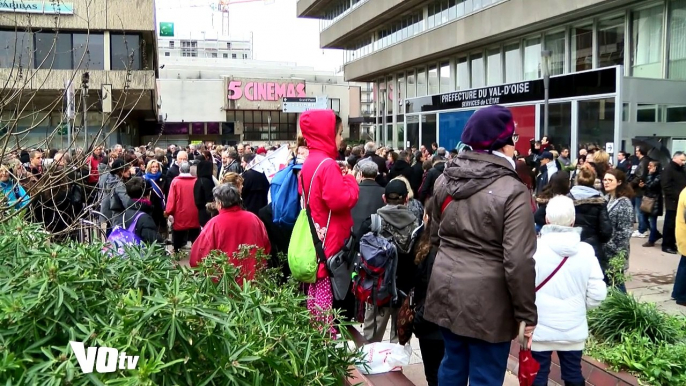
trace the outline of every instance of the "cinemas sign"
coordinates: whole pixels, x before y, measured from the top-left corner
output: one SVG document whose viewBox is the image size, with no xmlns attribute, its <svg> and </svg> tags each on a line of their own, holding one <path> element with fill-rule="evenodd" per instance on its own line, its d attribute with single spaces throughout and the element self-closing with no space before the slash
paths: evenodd
<svg viewBox="0 0 686 386">
<path fill-rule="evenodd" d="M 244 99 L 251 101 L 262 101 L 277 102 L 286 97 L 306 97 L 305 90 L 305 83 L 283 82 L 230 80 L 228 83 L 228 100 L 234 101 Z"/>
</svg>

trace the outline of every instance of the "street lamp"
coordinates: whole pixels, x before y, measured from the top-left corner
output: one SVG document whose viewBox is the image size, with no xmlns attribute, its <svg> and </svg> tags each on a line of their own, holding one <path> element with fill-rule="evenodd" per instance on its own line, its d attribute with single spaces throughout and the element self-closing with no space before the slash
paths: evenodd
<svg viewBox="0 0 686 386">
<path fill-rule="evenodd" d="M 552 52 L 549 50 L 543 50 L 541 53 L 541 66 L 543 74 L 544 88 L 544 126 L 543 135 L 541 138 L 548 135 L 549 123 L 549 94 L 550 72 L 550 60 Z"/>
<path fill-rule="evenodd" d="M 378 138 L 376 141 L 377 143 L 381 142 L 386 135 L 386 118 L 387 120 L 386 113 L 386 90 L 381 88 L 380 93 L 380 99 L 381 104 L 380 108 L 382 116 L 382 128 L 380 129 Z"/>
</svg>

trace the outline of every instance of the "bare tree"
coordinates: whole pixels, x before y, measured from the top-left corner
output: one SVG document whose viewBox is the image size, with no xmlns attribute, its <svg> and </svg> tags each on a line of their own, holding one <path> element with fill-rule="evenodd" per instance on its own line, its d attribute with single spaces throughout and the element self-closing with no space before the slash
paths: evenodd
<svg viewBox="0 0 686 386">
<path fill-rule="evenodd" d="M 131 84 L 141 81 L 141 73 L 135 71 L 134 61 L 139 53 L 143 69 L 152 69 L 154 60 L 148 60 L 145 40 L 137 47 L 129 47 L 127 39 L 123 39 L 127 53 L 123 69 L 115 74 L 107 72 L 114 90 L 101 87 L 106 71 L 102 71 L 101 65 L 91 68 L 96 63 L 101 63 L 109 52 L 101 52 L 99 59 L 91 50 L 91 18 L 98 16 L 91 13 L 97 0 L 87 0 L 85 9 L 80 11 L 78 17 L 86 20 L 87 30 L 78 32 L 80 44 L 73 43 L 65 53 L 64 36 L 72 37 L 63 32 L 63 16 L 58 14 L 54 18 L 54 24 L 51 28 L 33 27 L 31 15 L 15 13 L 1 13 L 0 19 L 2 26 L 13 25 L 14 31 L 2 31 L 0 38 L 0 161 L 10 170 L 11 180 L 23 187 L 31 201 L 28 212 L 35 221 L 41 221 L 58 237 L 71 233 L 90 215 L 91 210 L 99 208 L 99 201 L 82 197 L 84 205 L 72 206 L 73 210 L 64 211 L 76 188 L 88 194 L 98 194 L 97 189 L 85 189 L 89 170 L 88 161 L 95 149 L 104 147 L 127 125 L 127 119 L 139 103 L 149 96 L 148 90 L 136 90 Z M 52 148 L 59 149 L 59 162 L 41 162 L 38 173 L 22 161 L 22 152 L 39 149 L 45 154 Z M 0 222 L 18 214 L 0 194 Z M 99 123 L 93 122 L 94 113 L 99 113 Z M 52 212 L 52 218 L 46 218 L 45 212 Z M 59 5 L 59 0 L 52 0 L 53 5 Z M 71 65 L 63 64 L 66 57 Z M 61 88 L 55 82 L 62 82 Z M 58 223 L 65 226 L 53 226 Z"/>
</svg>

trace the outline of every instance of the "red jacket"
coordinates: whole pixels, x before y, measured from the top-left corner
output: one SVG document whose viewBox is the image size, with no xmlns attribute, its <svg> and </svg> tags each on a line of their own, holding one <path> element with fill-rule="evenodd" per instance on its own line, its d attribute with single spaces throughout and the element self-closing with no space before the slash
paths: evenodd
<svg viewBox="0 0 686 386">
<path fill-rule="evenodd" d="M 99 175 L 98 166 L 100 163 L 100 159 L 95 157 L 96 156 L 92 155 L 88 157 L 87 162 L 89 166 L 90 171 L 88 179 L 88 183 L 92 185 L 97 184 L 99 180 Z"/>
<path fill-rule="evenodd" d="M 182 175 L 173 179 L 167 199 L 166 212 L 174 217 L 173 230 L 179 231 L 200 228 L 198 210 L 195 204 L 193 191 L 196 180 L 196 177 Z"/>
<path fill-rule="evenodd" d="M 312 212 L 312 217 L 322 241 L 326 232 L 326 237 L 324 245 L 326 258 L 330 258 L 342 248 L 346 239 L 350 236 L 353 223 L 351 211 L 359 199 L 359 187 L 353 175 L 342 175 L 340 168 L 335 160 L 338 155 L 336 142 L 335 114 L 330 110 L 311 110 L 302 114 L 300 118 L 300 125 L 303 135 L 307 142 L 309 154 L 303 165 L 302 172 L 304 186 L 298 186 L 306 201 L 314 174 L 309 204 Z M 329 211 L 331 211 L 331 217 L 328 229 L 326 227 Z"/>
<path fill-rule="evenodd" d="M 218 216 L 214 217 L 206 224 L 197 240 L 193 243 L 190 258 L 190 265 L 195 268 L 211 251 L 216 250 L 224 252 L 228 257 L 228 262 L 239 268 L 241 275 L 237 278 L 241 284 L 243 278 L 250 280 L 254 278 L 257 267 L 255 256 L 239 259 L 233 254 L 239 251 L 240 245 L 253 245 L 264 250 L 265 255 L 270 253 L 270 244 L 265 227 L 259 218 L 252 213 L 235 206 L 227 209 L 221 209 Z"/>
</svg>

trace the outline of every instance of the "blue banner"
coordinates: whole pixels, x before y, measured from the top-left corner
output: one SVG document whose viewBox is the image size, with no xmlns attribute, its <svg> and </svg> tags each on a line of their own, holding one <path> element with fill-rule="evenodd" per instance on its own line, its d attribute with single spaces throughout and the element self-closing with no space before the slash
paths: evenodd
<svg viewBox="0 0 686 386">
<path fill-rule="evenodd" d="M 474 114 L 475 110 L 471 110 L 467 111 L 463 111 L 446 113 L 439 113 L 439 138 L 438 142 L 439 146 L 444 147 L 448 150 L 454 149 L 460 140 L 466 124 L 470 117 Z"/>
</svg>

